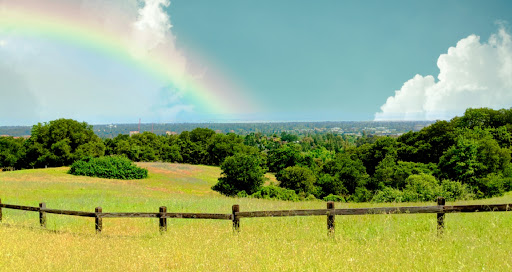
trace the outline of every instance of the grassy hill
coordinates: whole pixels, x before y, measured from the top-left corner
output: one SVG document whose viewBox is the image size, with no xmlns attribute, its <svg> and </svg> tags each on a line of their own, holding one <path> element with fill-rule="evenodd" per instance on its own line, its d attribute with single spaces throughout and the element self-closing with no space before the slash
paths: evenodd
<svg viewBox="0 0 512 272">
<path fill-rule="evenodd" d="M 339 270 L 356 271 L 427 271 L 470 271 L 474 270 L 509 271 L 512 264 L 512 213 L 446 214 L 446 229 L 443 237 L 437 237 L 435 214 L 343 216 L 336 217 L 336 236 L 333 240 L 326 236 L 326 216 L 275 218 L 242 219 L 240 234 L 233 234 L 230 221 L 169 219 L 168 232 L 162 235 L 158 232 L 158 219 L 104 219 L 104 229 L 101 235 L 94 234 L 94 219 L 48 214 L 47 230 L 38 227 L 38 213 L 4 209 L 0 232 L 0 271 L 65 271 L 74 270 L 109 271 L 164 271 L 168 270 L 185 271 L 335 271 Z M 149 170 L 149 179 L 126 181 L 73 176 L 66 173 L 68 168 L 39 169 L 0 173 L 0 197 L 4 203 L 36 206 L 40 202 L 45 201 L 48 208 L 92 211 L 100 205 L 104 212 L 157 212 L 159 206 L 167 206 L 169 212 L 199 212 L 230 213 L 232 204 L 240 204 L 241 210 L 312 209 L 325 207 L 325 202 L 318 201 L 302 202 L 289 202 L 268 200 L 228 198 L 210 190 L 220 174 L 218 167 L 162 163 L 139 163 Z M 475 203 L 501 203 L 512 202 L 512 196 L 509 192 L 505 197 L 470 202 Z M 376 205 L 367 203 L 351 204 L 336 203 L 336 207 L 367 207 Z M 435 203 L 422 203 L 429 206 Z"/>
</svg>

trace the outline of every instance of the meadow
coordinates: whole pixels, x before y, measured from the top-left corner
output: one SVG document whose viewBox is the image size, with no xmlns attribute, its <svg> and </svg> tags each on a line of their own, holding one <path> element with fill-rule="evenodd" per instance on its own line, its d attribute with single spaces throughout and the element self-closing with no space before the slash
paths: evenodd
<svg viewBox="0 0 512 272">
<path fill-rule="evenodd" d="M 512 212 L 446 214 L 444 236 L 437 236 L 435 214 L 395 215 L 336 216 L 336 237 L 328 238 L 326 228 L 326 217 L 242 218 L 240 233 L 233 233 L 231 221 L 168 219 L 168 231 L 162 235 L 158 230 L 158 219 L 103 219 L 103 233 L 96 235 L 94 229 L 94 219 L 47 214 L 47 230 L 38 226 L 38 213 L 3 209 L 3 220 L 0 226 L 0 271 L 121 271 L 386 271 L 510 271 L 512 267 Z M 291 209 L 325 209 L 325 201 L 292 202 L 245 198 L 230 198 L 222 196 L 210 189 L 220 175 L 219 167 L 163 163 L 137 163 L 149 170 L 149 179 L 121 181 L 68 175 L 66 167 L 5 172 L 0 172 L 0 197 L 3 203 L 35 206 L 43 200 L 48 208 L 89 211 L 100 205 L 104 212 L 157 212 L 159 206 L 167 206 L 168 212 L 230 213 L 232 204 L 239 204 L 241 211 Z M 458 204 L 481 203 L 512 203 L 512 194 L 508 193 L 504 197 L 474 201 L 458 202 Z M 336 203 L 336 208 L 345 208 L 405 205 L 409 204 Z M 434 203 L 415 203 L 414 205 L 434 205 Z"/>
</svg>

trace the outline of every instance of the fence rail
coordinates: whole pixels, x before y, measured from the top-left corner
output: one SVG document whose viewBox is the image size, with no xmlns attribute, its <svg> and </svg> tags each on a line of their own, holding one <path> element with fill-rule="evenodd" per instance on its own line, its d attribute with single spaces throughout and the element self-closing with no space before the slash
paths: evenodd
<svg viewBox="0 0 512 272">
<path fill-rule="evenodd" d="M 435 206 L 388 207 L 362 208 L 355 208 L 335 209 L 334 202 L 327 202 L 327 209 L 291 210 L 257 211 L 240 211 L 240 205 L 232 205 L 232 214 L 204 213 L 168 213 L 165 206 L 159 207 L 159 212 L 103 212 L 101 207 L 96 207 L 94 212 L 77 211 L 54 209 L 46 208 L 45 202 L 39 203 L 39 207 L 26 206 L 9 204 L 3 204 L 0 199 L 0 223 L 3 219 L 2 209 L 11 209 L 38 212 L 41 226 L 46 227 L 46 214 L 56 214 L 95 218 L 95 229 L 98 234 L 102 231 L 102 226 L 103 218 L 159 218 L 159 229 L 163 232 L 167 230 L 167 218 L 232 220 L 234 231 L 240 231 L 240 218 L 269 217 L 308 216 L 327 216 L 327 227 L 329 236 L 334 234 L 335 226 L 335 215 L 357 215 L 380 214 L 404 214 L 433 213 L 437 213 L 437 225 L 438 233 L 441 234 L 444 228 L 444 223 L 445 213 L 491 212 L 506 211 L 512 211 L 512 203 L 506 204 L 455 205 L 451 206 L 445 205 L 445 198 L 439 197 Z"/>
</svg>

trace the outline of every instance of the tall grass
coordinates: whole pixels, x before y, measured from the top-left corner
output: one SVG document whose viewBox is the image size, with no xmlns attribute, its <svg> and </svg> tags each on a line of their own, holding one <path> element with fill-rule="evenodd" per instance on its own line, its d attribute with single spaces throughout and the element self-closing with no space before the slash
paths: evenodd
<svg viewBox="0 0 512 272">
<path fill-rule="evenodd" d="M 5 271 L 121 271 L 341 271 L 510 271 L 512 264 L 512 214 L 504 212 L 473 214 L 446 214 L 446 228 L 443 237 L 436 236 L 435 214 L 336 216 L 336 234 L 334 239 L 327 238 L 326 217 L 242 218 L 240 234 L 233 234 L 230 221 L 168 219 L 168 231 L 164 234 L 158 233 L 158 219 L 104 219 L 104 229 L 101 235 L 94 234 L 94 219 L 48 214 L 48 230 L 38 227 L 38 213 L 3 209 L 4 220 L 0 226 L 0 270 Z M 139 164 L 149 169 L 148 180 L 124 181 L 66 175 L 67 168 L 16 171 L 0 173 L 0 195 L 3 203 L 34 205 L 44 200 L 49 208 L 93 211 L 95 206 L 102 206 L 104 212 L 143 211 L 157 212 L 159 206 L 167 206 L 169 212 L 204 212 L 229 213 L 233 204 L 240 204 L 242 210 L 305 209 L 326 208 L 322 201 L 290 202 L 255 199 L 226 198 L 210 190 L 220 172 L 216 167 L 164 164 Z M 512 195 L 508 194 L 502 198 L 464 203 L 512 202 Z M 353 204 L 337 203 L 336 207 L 367 207 L 376 205 L 365 203 Z M 420 205 L 434 205 L 434 203 L 416 203 Z"/>
</svg>

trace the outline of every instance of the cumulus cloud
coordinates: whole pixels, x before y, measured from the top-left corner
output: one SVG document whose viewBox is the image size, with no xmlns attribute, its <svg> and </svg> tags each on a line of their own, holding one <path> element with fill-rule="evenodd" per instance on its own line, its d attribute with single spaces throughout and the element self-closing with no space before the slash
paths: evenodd
<svg viewBox="0 0 512 272">
<path fill-rule="evenodd" d="M 138 20 L 133 24 L 136 36 L 138 36 L 137 40 L 147 48 L 151 49 L 160 44 L 167 42 L 171 27 L 169 16 L 163 11 L 163 7 L 168 7 L 170 3 L 168 0 L 146 0 L 145 6 L 138 11 L 139 15 Z"/>
<path fill-rule="evenodd" d="M 432 75 L 425 76 L 417 75 L 403 84 L 400 90 L 395 91 L 395 95 L 388 98 L 385 104 L 381 106 L 381 111 L 375 114 L 375 120 L 424 120 L 449 119 L 464 112 L 465 108 L 472 107 L 509 108 L 512 104 L 512 41 L 511 36 L 502 25 L 497 33 L 493 34 L 487 42 L 481 42 L 479 36 L 471 35 L 459 41 L 455 47 L 450 47 L 447 53 L 439 56 L 437 63 L 440 72 L 436 80 Z"/>
</svg>

